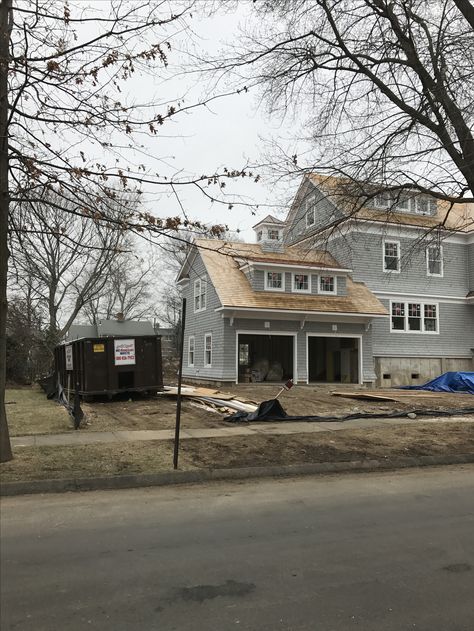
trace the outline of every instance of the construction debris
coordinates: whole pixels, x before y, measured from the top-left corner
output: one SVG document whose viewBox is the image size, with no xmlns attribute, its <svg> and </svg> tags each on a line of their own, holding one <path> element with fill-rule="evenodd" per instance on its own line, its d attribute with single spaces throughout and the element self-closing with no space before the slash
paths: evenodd
<svg viewBox="0 0 474 631">
<path fill-rule="evenodd" d="M 246 399 L 242 400 L 234 395 L 213 389 L 189 386 L 182 386 L 181 395 L 197 405 L 204 406 L 209 410 L 225 415 L 236 411 L 247 412 L 253 412 L 258 408 L 257 404 Z M 159 396 L 177 396 L 177 387 L 165 387 L 163 391 L 159 393 Z"/>
</svg>

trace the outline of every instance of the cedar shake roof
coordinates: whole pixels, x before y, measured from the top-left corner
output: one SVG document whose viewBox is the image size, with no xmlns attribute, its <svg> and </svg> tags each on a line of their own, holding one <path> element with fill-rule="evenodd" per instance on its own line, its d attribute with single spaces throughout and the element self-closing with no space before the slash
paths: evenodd
<svg viewBox="0 0 474 631">
<path fill-rule="evenodd" d="M 299 312 L 321 312 L 349 314 L 389 315 L 382 304 L 363 283 L 354 282 L 347 276 L 347 296 L 334 296 L 265 291 L 255 291 L 243 271 L 239 269 L 243 259 L 253 260 L 261 263 L 277 261 L 283 265 L 288 264 L 335 269 L 342 269 L 339 263 L 325 251 L 289 249 L 285 248 L 281 254 L 273 252 L 269 253 L 263 252 L 258 244 L 229 243 L 216 240 L 197 240 L 195 244 L 199 251 L 211 281 L 223 307 L 246 308 L 268 310 L 285 310 Z"/>
<path fill-rule="evenodd" d="M 379 210 L 369 207 L 365 207 L 355 210 L 354 199 L 363 191 L 364 183 L 358 184 L 357 182 L 344 179 L 316 174 L 309 174 L 308 179 L 316 185 L 321 191 L 326 193 L 329 199 L 341 210 L 352 214 L 355 218 L 373 221 L 387 222 L 428 228 L 443 227 L 449 230 L 464 232 L 474 231 L 474 204 L 467 202 L 452 205 L 445 201 L 437 200 L 437 213 L 433 215 L 418 215 L 405 212 L 398 212 L 390 210 Z"/>
</svg>

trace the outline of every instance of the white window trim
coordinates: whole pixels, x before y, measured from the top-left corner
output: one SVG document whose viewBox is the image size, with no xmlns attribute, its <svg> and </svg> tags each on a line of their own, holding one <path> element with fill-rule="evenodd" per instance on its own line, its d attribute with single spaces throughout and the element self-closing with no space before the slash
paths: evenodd
<svg viewBox="0 0 474 631">
<path fill-rule="evenodd" d="M 297 293 L 311 293 L 311 288 L 312 276 L 310 273 L 304 272 L 300 272 L 302 273 L 292 273 L 292 292 Z M 301 276 L 299 275 L 304 275 L 308 277 L 308 289 L 297 289 L 295 286 L 295 277 L 296 275 Z"/>
<path fill-rule="evenodd" d="M 193 301 L 194 313 L 198 313 L 206 310 L 207 306 L 207 277 L 199 277 L 194 282 L 194 292 Z M 197 294 L 196 289 L 199 283 L 199 305 L 200 305 L 198 309 L 196 309 L 196 298 Z M 205 304 L 203 308 L 202 303 L 202 297 L 204 294 L 204 300 Z M 204 286 L 204 293 L 203 290 L 203 284 Z"/>
<path fill-rule="evenodd" d="M 440 318 L 439 303 L 434 301 L 421 301 L 414 299 L 400 299 L 398 300 L 390 300 L 390 332 L 396 334 L 420 335 L 418 334 L 427 335 L 440 335 Z M 421 330 L 408 330 L 408 303 L 413 304 L 419 304 L 421 311 Z M 392 327 L 392 303 L 403 303 L 405 306 L 404 325 L 406 327 L 402 330 L 394 329 Z M 424 322 L 425 318 L 424 313 L 424 309 L 425 305 L 432 305 L 436 306 L 436 331 L 426 331 Z"/>
<path fill-rule="evenodd" d="M 188 367 L 194 367 L 195 355 L 195 336 L 190 336 L 188 339 Z M 193 343 L 193 363 L 190 363 L 191 344 L 191 340 Z"/>
<path fill-rule="evenodd" d="M 264 270 L 264 287 L 265 291 L 281 292 L 285 292 L 285 282 L 286 276 L 284 271 L 276 270 Z M 269 287 L 268 285 L 267 274 L 269 273 L 277 273 L 282 275 L 282 287 L 280 288 Z"/>
<path fill-rule="evenodd" d="M 400 274 L 401 268 L 401 246 L 400 241 L 396 240 L 388 239 L 384 239 L 382 243 L 382 252 L 383 256 L 382 260 L 383 272 L 393 274 Z M 397 244 L 398 258 L 397 256 L 398 266 L 397 264 L 398 270 L 392 270 L 386 269 L 385 264 L 385 244 Z"/>
<path fill-rule="evenodd" d="M 213 354 L 213 350 L 212 333 L 206 333 L 204 336 L 204 367 L 208 368 L 212 367 Z M 206 361 L 206 350 L 207 352 L 206 346 L 206 342 L 209 337 L 211 341 L 210 354 L 211 361 L 208 364 Z"/>
<path fill-rule="evenodd" d="M 319 274 L 317 277 L 317 293 L 323 295 L 336 295 L 337 293 L 337 276 L 336 276 L 332 274 Z M 319 279 L 324 276 L 329 276 L 333 278 L 334 280 L 334 287 L 333 291 L 326 291 L 321 289 L 320 281 L 321 280 Z"/>
<path fill-rule="evenodd" d="M 440 278 L 444 277 L 444 261 L 443 246 L 439 245 L 440 257 L 440 266 L 441 272 L 438 274 L 430 273 L 429 268 L 429 248 L 439 248 L 435 245 L 430 245 L 426 247 L 426 268 L 427 276 Z"/>
</svg>

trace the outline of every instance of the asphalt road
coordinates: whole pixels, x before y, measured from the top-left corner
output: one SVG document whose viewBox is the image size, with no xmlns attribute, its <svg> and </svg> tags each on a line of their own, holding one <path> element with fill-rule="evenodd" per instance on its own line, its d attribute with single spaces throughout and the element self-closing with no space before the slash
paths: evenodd
<svg viewBox="0 0 474 631">
<path fill-rule="evenodd" d="M 348 475 L 137 490 L 7 498 L 2 502 L 2 630 L 71 631 L 86 629 L 125 631 L 288 630 L 335 631 L 358 629 L 365 631 L 472 631 L 474 627 L 474 466 L 464 466 L 392 473 Z"/>
</svg>

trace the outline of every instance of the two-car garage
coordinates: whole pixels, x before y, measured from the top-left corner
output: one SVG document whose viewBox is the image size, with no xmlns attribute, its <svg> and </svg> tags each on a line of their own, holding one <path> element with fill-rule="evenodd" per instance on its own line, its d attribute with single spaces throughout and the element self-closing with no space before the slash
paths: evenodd
<svg viewBox="0 0 474 631">
<path fill-rule="evenodd" d="M 237 346 L 236 369 L 239 383 L 259 382 L 280 383 L 292 378 L 298 380 L 297 333 L 249 332 L 237 332 Z M 306 364 L 306 371 L 308 382 L 337 383 L 359 383 L 361 371 L 361 336 L 323 335 L 314 333 L 300 333 L 306 338 L 304 346 L 306 357 L 299 360 L 300 373 L 305 372 L 301 368 L 301 361 Z"/>
</svg>

